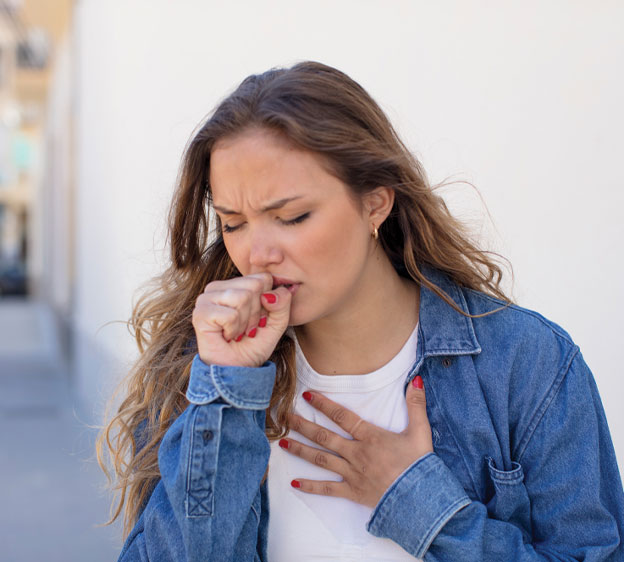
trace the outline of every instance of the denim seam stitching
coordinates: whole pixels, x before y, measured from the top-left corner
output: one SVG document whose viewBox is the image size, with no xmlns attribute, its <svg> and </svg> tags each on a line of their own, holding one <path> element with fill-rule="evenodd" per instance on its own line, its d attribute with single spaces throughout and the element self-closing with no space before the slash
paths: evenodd
<svg viewBox="0 0 624 562">
<path fill-rule="evenodd" d="M 558 326 L 555 325 L 540 314 L 536 312 L 519 306 L 513 303 L 508 303 L 506 308 L 510 308 L 520 313 L 531 316 L 539 321 L 555 334 L 570 344 L 575 345 L 568 335 Z M 491 296 L 469 288 L 464 288 L 465 291 L 468 291 L 481 298 L 501 305 L 505 305 L 504 301 L 495 298 Z"/>
<path fill-rule="evenodd" d="M 209 403 L 215 400 L 219 395 L 216 389 L 207 393 L 203 394 L 198 394 L 189 388 L 186 394 L 187 398 L 192 404 L 199 405 L 204 405 Z"/>
<path fill-rule="evenodd" d="M 254 407 L 259 407 L 264 410 L 268 407 L 270 400 L 247 398 L 243 400 L 235 396 L 228 388 L 225 382 L 217 369 L 213 369 L 214 366 L 211 366 L 211 374 L 216 387 L 220 395 L 230 403 L 235 406 L 246 409 L 258 409 Z"/>
<path fill-rule="evenodd" d="M 560 372 L 555 378 L 536 411 L 524 435 L 520 441 L 515 453 L 513 456 L 520 462 L 536 430 L 543 418 L 546 412 L 556 397 L 562 385 L 565 378 L 570 370 L 572 364 L 578 353 L 579 347 L 575 346 L 563 364 Z"/>
<path fill-rule="evenodd" d="M 398 487 L 400 482 L 410 473 L 412 469 L 418 465 L 424 465 L 424 470 L 421 475 L 417 475 L 414 481 L 415 483 L 425 478 L 428 473 L 434 470 L 435 466 L 430 466 L 428 460 L 434 453 L 429 453 L 412 464 L 396 479 L 384 493 L 379 503 L 380 504 L 376 514 L 374 509 L 373 512 L 373 516 L 370 521 L 371 526 L 374 520 L 382 519 L 382 521 L 387 518 L 388 513 L 392 513 L 392 507 L 388 507 L 388 503 L 393 503 L 393 501 L 388 502 L 388 497 L 392 491 Z"/>
<path fill-rule="evenodd" d="M 467 496 L 463 496 L 451 504 L 449 506 L 435 521 L 427 532 L 422 540 L 415 556 L 418 558 L 422 558 L 432 543 L 445 525 L 453 516 L 457 512 L 464 507 L 470 504 L 470 500 Z"/>
<path fill-rule="evenodd" d="M 191 494 L 191 489 L 190 491 L 191 483 L 192 457 L 195 437 L 195 426 L 197 418 L 198 410 L 196 408 L 192 415 L 190 425 L 191 425 L 190 438 L 190 444 L 187 456 L 186 488 L 185 495 L 185 514 L 187 518 L 191 517 L 190 512 L 189 501 Z"/>
<path fill-rule="evenodd" d="M 469 477 L 472 487 L 472 491 L 475 495 L 475 497 L 480 497 L 477 491 L 479 490 L 469 466 L 470 466 L 453 432 L 451 431 L 449 423 L 444 413 L 443 409 L 438 406 L 438 409 L 440 413 L 440 417 L 445 423 L 447 432 L 453 440 L 457 451 L 464 465 L 465 470 Z M 434 385 L 431 385 L 428 390 L 429 394 L 433 397 L 437 405 L 439 402 L 435 393 Z"/>
</svg>

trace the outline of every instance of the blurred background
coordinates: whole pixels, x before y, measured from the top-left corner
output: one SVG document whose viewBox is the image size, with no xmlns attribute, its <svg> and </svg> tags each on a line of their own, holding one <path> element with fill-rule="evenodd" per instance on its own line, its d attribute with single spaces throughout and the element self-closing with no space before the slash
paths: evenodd
<svg viewBox="0 0 624 562">
<path fill-rule="evenodd" d="M 459 182 L 443 190 L 452 209 L 468 222 L 486 246 L 510 259 L 516 280 L 506 285 L 519 304 L 537 310 L 563 326 L 580 346 L 600 388 L 621 469 L 624 465 L 623 371 L 617 359 L 623 314 L 624 155 L 624 34 L 624 4 L 618 1 L 448 1 L 434 3 L 410 0 L 236 0 L 228 3 L 205 0 L 0 0 L 0 469 L 0 560 L 114 560 L 120 549 L 119 527 L 95 527 L 107 519 L 110 497 L 103 489 L 104 480 L 93 460 L 94 427 L 102 423 L 105 403 L 137 354 L 125 324 L 138 288 L 167 263 L 165 217 L 185 144 L 194 128 L 219 100 L 248 74 L 310 58 L 338 67 L 360 82 L 382 105 L 435 184 L 449 177 Z"/>
</svg>

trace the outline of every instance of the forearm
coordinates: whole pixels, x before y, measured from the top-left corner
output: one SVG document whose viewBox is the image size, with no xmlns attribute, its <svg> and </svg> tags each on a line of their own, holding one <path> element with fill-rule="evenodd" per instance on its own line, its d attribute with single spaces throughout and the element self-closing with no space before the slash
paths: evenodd
<svg viewBox="0 0 624 562">
<path fill-rule="evenodd" d="M 513 441 L 527 444 L 519 450 L 517 461 L 507 471 L 495 466 L 492 459 L 484 456 L 482 469 L 474 477 L 485 478 L 481 496 L 469 498 L 448 466 L 435 454 L 426 455 L 407 469 L 387 491 L 373 512 L 368 529 L 374 535 L 391 538 L 410 553 L 427 561 L 535 561 L 539 560 L 613 562 L 624 558 L 624 494 L 606 421 L 593 378 L 581 358 L 577 356 L 544 410 L 538 409 L 525 440 L 520 436 Z"/>
<path fill-rule="evenodd" d="M 159 464 L 161 479 L 137 525 L 140 529 L 126 546 L 121 560 L 142 560 L 143 550 L 148 560 L 253 560 L 263 557 L 257 550 L 262 499 L 260 487 L 268 463 L 269 447 L 264 431 L 265 413 L 272 389 L 275 370 L 271 363 L 257 369 L 228 368 L 204 365 L 197 357 L 193 364 L 187 396 L 191 403 L 169 429 L 159 448 Z"/>
<path fill-rule="evenodd" d="M 534 544 L 530 533 L 522 523 L 530 524 L 529 502 L 525 489 L 520 477 L 503 485 L 508 487 L 506 493 L 518 496 L 517 510 L 510 512 L 508 520 L 495 519 L 483 503 L 469 499 L 458 482 L 440 458 L 432 453 L 422 458 L 404 472 L 385 494 L 375 509 L 368 524 L 368 531 L 377 536 L 390 538 L 411 554 L 428 562 L 449 562 L 459 560 L 470 562 L 503 561 L 526 562 L 540 561 L 617 560 L 617 544 L 598 546 L 587 552 L 587 557 L 578 558 L 579 549 L 572 544 L 560 548 L 554 543 Z"/>
</svg>

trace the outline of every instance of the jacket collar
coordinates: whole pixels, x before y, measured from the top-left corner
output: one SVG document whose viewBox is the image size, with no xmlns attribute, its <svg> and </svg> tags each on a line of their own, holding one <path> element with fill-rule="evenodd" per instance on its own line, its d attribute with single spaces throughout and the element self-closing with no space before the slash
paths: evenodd
<svg viewBox="0 0 624 562">
<path fill-rule="evenodd" d="M 476 337 L 472 318 L 457 311 L 429 289 L 421 285 L 418 338 L 415 369 L 419 369 L 424 359 L 432 356 L 477 354 L 481 352 L 481 347 Z M 438 270 L 426 266 L 421 269 L 426 278 L 445 292 L 466 315 L 470 313 L 464 294 L 459 286 Z"/>
</svg>

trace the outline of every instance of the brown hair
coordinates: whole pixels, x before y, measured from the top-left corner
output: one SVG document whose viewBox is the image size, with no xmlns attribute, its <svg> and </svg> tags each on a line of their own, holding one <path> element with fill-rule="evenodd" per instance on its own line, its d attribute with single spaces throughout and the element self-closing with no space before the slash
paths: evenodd
<svg viewBox="0 0 624 562">
<path fill-rule="evenodd" d="M 170 214 L 171 265 L 135 305 L 130 321 L 141 355 L 125 382 L 127 394 L 117 412 L 101 434 L 98 443 L 98 458 L 104 468 L 103 449 L 107 447 L 121 495 L 112 515 L 111 523 L 124 511 L 125 532 L 131 528 L 159 478 L 157 450 L 165 432 L 187 406 L 185 395 L 192 359 L 196 349 L 191 317 L 196 298 L 210 281 L 231 278 L 239 274 L 226 252 L 218 220 L 211 212 L 209 173 L 211 150 L 217 141 L 253 127 L 267 128 L 284 136 L 295 145 L 322 155 L 334 174 L 359 195 L 382 185 L 395 190 L 394 208 L 379 229 L 379 240 L 397 271 L 432 290 L 457 310 L 453 301 L 420 272 L 425 265 L 441 270 L 461 286 L 483 291 L 508 303 L 501 287 L 502 270 L 489 253 L 479 249 L 470 239 L 459 222 L 450 214 L 443 200 L 429 184 L 421 165 L 402 143 L 383 111 L 361 86 L 340 71 L 316 62 L 303 62 L 286 69 L 274 69 L 247 78 L 216 109 L 187 145 Z M 267 414 L 266 435 L 273 440 L 287 431 L 287 415 L 293 401 L 295 384 L 293 340 L 284 335 L 271 357 L 277 367 L 277 380 Z"/>
</svg>

